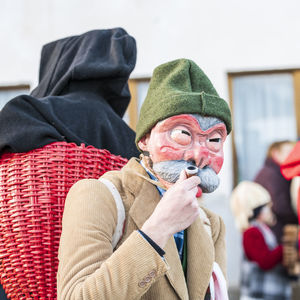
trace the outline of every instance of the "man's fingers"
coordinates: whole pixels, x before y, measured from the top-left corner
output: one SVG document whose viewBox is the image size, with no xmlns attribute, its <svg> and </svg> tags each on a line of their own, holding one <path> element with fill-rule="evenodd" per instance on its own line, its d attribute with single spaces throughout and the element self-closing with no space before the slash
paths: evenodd
<svg viewBox="0 0 300 300">
<path fill-rule="evenodd" d="M 189 178 L 184 182 L 186 183 L 184 183 L 186 188 L 189 190 L 193 189 L 194 188 L 200 184 L 201 182 L 200 177 L 196 176 L 193 176 Z"/>
<path fill-rule="evenodd" d="M 189 189 L 189 192 L 191 192 L 193 196 L 196 195 L 198 191 L 198 187 L 197 186 L 193 186 L 195 187 Z"/>
<path fill-rule="evenodd" d="M 183 169 L 180 173 L 179 180 L 178 178 L 177 182 L 181 182 L 185 180 L 187 178 L 186 173 Z"/>
<path fill-rule="evenodd" d="M 176 184 L 184 181 L 184 185 L 188 190 L 192 189 L 198 185 L 199 185 L 201 181 L 199 176 L 192 176 L 189 178 L 188 179 L 185 170 L 182 170 L 180 173 L 179 179 L 177 180 Z"/>
</svg>

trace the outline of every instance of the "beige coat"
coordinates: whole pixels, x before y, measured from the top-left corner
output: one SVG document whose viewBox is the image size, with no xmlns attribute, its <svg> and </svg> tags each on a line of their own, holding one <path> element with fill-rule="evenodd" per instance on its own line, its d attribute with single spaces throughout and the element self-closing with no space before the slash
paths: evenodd
<svg viewBox="0 0 300 300">
<path fill-rule="evenodd" d="M 212 239 L 204 229 L 203 221 L 199 218 L 187 229 L 187 281 L 185 279 L 174 238 L 170 239 L 164 249 L 166 253 L 163 259 L 154 249 L 137 231 L 151 215 L 160 199 L 159 193 L 154 185 L 142 176 L 148 177 L 146 172 L 136 159 L 131 159 L 127 165 L 120 171 L 113 171 L 107 173 L 103 176 L 113 182 L 118 189 L 124 203 L 126 215 L 126 222 L 125 233 L 114 252 L 111 245 L 111 241 L 117 222 L 117 212 L 115 202 L 105 185 L 94 179 L 81 180 L 72 187 L 66 199 L 63 221 L 63 227 L 59 250 L 59 266 L 57 278 L 58 290 L 58 299 L 104 299 L 119 300 L 142 299 L 163 300 L 186 299 L 204 299 L 211 275 L 214 260 L 218 263 L 225 275 L 225 256 L 224 225 L 220 217 L 206 210 L 207 215 L 211 223 Z"/>
</svg>

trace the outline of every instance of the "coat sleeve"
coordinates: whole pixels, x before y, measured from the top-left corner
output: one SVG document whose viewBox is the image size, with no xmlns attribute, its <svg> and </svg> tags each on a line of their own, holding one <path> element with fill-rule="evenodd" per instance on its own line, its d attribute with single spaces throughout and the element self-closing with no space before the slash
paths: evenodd
<svg viewBox="0 0 300 300">
<path fill-rule="evenodd" d="M 117 212 L 114 200 L 105 186 L 97 180 L 89 179 L 79 181 L 70 190 L 66 200 L 62 224 L 62 231 L 59 248 L 59 264 L 57 278 L 57 285 L 58 299 L 112 299 L 125 300 L 140 298 L 156 280 L 167 272 L 168 267 L 161 257 L 145 239 L 135 230 L 114 253 L 113 251 L 111 241 L 117 222 Z"/>
</svg>

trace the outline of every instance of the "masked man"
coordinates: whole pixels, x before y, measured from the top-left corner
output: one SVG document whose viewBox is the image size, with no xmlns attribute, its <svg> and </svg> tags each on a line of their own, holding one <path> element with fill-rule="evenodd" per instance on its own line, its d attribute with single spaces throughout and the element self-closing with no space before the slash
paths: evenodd
<svg viewBox="0 0 300 300">
<path fill-rule="evenodd" d="M 119 216 L 114 194 L 102 181 L 90 179 L 78 182 L 71 189 L 66 200 L 59 254 L 58 299 L 179 299 L 227 299 L 225 278 L 225 257 L 224 224 L 220 217 L 205 209 L 200 208 L 198 202 L 202 192 L 213 192 L 219 184 L 217 174 L 220 170 L 223 162 L 223 144 L 231 129 L 231 117 L 229 108 L 226 102 L 220 98 L 208 78 L 194 62 L 186 59 L 180 59 L 161 65 L 155 69 L 146 98 L 142 107 L 136 133 L 136 143 L 141 153 L 141 159 L 132 158 L 121 171 L 114 171 L 106 173 L 103 178 L 113 184 L 125 207 L 125 220 L 123 234 L 114 249 L 112 242 Z M 197 176 L 188 177 L 186 169 L 194 169 L 198 168 Z"/>
</svg>

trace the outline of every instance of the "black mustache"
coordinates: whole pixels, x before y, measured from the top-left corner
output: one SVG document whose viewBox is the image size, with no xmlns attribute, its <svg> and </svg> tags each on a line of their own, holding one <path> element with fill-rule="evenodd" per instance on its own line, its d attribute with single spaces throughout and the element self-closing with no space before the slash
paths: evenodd
<svg viewBox="0 0 300 300">
<path fill-rule="evenodd" d="M 171 183 L 175 183 L 179 179 L 180 173 L 184 169 L 188 167 L 197 167 L 194 163 L 188 161 L 180 160 L 171 160 L 169 161 L 165 161 L 153 164 L 153 170 L 163 179 Z M 201 180 L 200 187 L 204 193 L 210 193 L 214 191 L 219 185 L 220 181 L 217 175 L 213 169 L 209 166 L 205 166 L 204 168 L 198 170 L 197 176 L 199 176 Z"/>
</svg>

